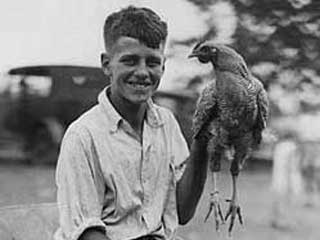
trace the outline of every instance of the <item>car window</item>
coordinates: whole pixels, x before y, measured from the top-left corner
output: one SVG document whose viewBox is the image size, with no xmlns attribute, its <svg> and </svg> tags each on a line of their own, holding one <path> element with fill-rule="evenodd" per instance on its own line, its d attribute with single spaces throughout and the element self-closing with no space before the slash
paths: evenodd
<svg viewBox="0 0 320 240">
<path fill-rule="evenodd" d="M 7 74 L 8 75 L 3 75 L 1 78 L 2 83 L 0 87 L 0 92 L 3 93 L 8 94 L 12 97 L 15 98 L 20 96 L 23 94 L 40 97 L 46 97 L 50 95 L 52 86 L 52 79 L 51 77 L 43 76 L 17 75 L 13 75 Z"/>
<path fill-rule="evenodd" d="M 92 89 L 97 88 L 99 89 L 106 84 L 105 81 L 103 81 L 97 77 L 92 76 L 88 75 L 90 76 L 72 76 L 72 80 L 75 85 L 82 88 L 87 88 Z"/>
<path fill-rule="evenodd" d="M 46 97 L 50 95 L 52 86 L 52 78 L 47 76 L 26 76 L 28 77 L 23 77 L 20 82 L 20 86 L 21 90 L 25 87 L 28 94 L 36 96 Z M 23 86 L 23 81 L 25 81 L 25 85 L 27 86 Z"/>
</svg>

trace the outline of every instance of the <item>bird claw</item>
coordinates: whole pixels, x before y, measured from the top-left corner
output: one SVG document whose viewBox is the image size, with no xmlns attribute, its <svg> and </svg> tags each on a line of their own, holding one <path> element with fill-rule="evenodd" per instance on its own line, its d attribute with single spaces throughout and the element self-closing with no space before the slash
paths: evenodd
<svg viewBox="0 0 320 240">
<path fill-rule="evenodd" d="M 204 222 L 206 222 L 208 219 L 212 211 L 214 212 L 214 217 L 216 229 L 217 233 L 219 230 L 220 224 L 224 224 L 225 222 L 220 205 L 219 196 L 218 197 L 218 192 L 213 192 L 215 193 L 211 193 L 211 197 L 210 201 L 209 210 L 205 218 Z"/>
<path fill-rule="evenodd" d="M 230 236 L 234 225 L 235 218 L 238 216 L 238 219 L 241 225 L 243 225 L 243 220 L 241 212 L 241 210 L 240 206 L 235 203 L 234 201 L 227 199 L 226 201 L 230 203 L 229 208 L 226 215 L 224 220 L 225 220 L 226 222 L 230 215 L 230 224 L 228 230 Z"/>
</svg>

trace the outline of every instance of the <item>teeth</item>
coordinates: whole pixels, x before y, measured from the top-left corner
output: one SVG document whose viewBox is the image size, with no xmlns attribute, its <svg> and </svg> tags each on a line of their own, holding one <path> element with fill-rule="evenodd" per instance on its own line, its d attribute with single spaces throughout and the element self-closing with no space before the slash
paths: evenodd
<svg viewBox="0 0 320 240">
<path fill-rule="evenodd" d="M 134 85 L 143 86 L 148 86 L 151 84 L 147 83 L 143 83 L 133 82 L 129 82 L 130 85 Z"/>
<path fill-rule="evenodd" d="M 148 83 L 139 83 L 133 82 L 135 83 L 131 82 L 128 82 L 129 85 L 133 88 L 143 90 L 141 89 L 146 89 L 152 84 Z"/>
</svg>

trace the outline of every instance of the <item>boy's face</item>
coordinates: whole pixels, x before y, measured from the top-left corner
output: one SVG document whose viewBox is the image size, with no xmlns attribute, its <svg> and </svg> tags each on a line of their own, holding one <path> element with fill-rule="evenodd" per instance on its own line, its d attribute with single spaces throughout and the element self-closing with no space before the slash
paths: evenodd
<svg viewBox="0 0 320 240">
<path fill-rule="evenodd" d="M 130 37 L 120 37 L 105 54 L 102 54 L 102 68 L 106 75 L 110 76 L 111 84 L 111 96 L 118 101 L 128 101 L 135 104 L 140 104 L 147 101 L 155 91 L 159 85 L 162 76 L 164 71 L 164 43 L 157 49 L 149 48 L 138 40 Z"/>
</svg>

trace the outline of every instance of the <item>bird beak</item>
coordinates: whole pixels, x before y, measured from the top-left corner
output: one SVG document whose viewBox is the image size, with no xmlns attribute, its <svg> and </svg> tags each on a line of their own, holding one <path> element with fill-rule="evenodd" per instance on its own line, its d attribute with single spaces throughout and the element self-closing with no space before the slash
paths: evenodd
<svg viewBox="0 0 320 240">
<path fill-rule="evenodd" d="M 198 57 L 197 56 L 199 55 L 195 52 L 192 52 L 189 56 L 188 54 L 188 58 Z"/>
</svg>

